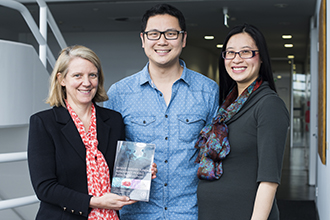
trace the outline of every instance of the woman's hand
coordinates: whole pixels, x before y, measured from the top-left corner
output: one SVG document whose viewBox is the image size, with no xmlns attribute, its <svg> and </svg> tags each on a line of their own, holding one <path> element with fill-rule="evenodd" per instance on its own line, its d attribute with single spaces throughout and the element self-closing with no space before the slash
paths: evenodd
<svg viewBox="0 0 330 220">
<path fill-rule="evenodd" d="M 153 163 L 151 169 L 152 175 L 152 179 L 155 179 L 156 177 L 157 172 L 158 172 L 156 163 Z"/>
<path fill-rule="evenodd" d="M 131 200 L 126 196 L 121 196 L 111 193 L 107 193 L 100 197 L 92 197 L 90 201 L 90 207 L 93 208 L 111 209 L 114 210 L 121 210 L 123 206 L 128 205 L 130 205 L 137 202 L 138 201 Z"/>
</svg>

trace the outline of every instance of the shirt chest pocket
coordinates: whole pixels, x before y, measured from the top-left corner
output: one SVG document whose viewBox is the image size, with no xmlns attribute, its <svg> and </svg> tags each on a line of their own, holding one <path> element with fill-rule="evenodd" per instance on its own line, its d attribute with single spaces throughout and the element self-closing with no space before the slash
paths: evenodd
<svg viewBox="0 0 330 220">
<path fill-rule="evenodd" d="M 189 142 L 197 140 L 199 134 L 202 129 L 205 125 L 205 120 L 203 116 L 195 114 L 181 114 L 176 117 L 178 117 L 179 135 L 179 139 L 183 141 Z"/>
<path fill-rule="evenodd" d="M 132 116 L 134 117 L 130 117 L 125 121 L 126 129 L 126 136 L 128 140 L 138 142 L 144 142 L 148 143 L 152 142 L 155 138 L 155 125 L 156 117 L 154 116 Z"/>
</svg>

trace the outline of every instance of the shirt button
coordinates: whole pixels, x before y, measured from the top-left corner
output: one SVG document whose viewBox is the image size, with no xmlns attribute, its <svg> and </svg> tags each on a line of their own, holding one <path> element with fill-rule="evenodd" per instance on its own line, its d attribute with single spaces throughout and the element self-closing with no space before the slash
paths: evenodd
<svg viewBox="0 0 330 220">
<path fill-rule="evenodd" d="M 168 137 L 165 137 L 165 140 L 168 140 Z"/>
<path fill-rule="evenodd" d="M 164 186 L 167 186 L 167 183 L 165 183 Z"/>
<path fill-rule="evenodd" d="M 83 214 L 80 210 L 79 214 L 82 215 Z"/>
<path fill-rule="evenodd" d="M 74 213 L 74 210 L 71 210 L 72 213 Z"/>
<path fill-rule="evenodd" d="M 143 124 L 146 124 L 146 121 L 144 119 Z"/>
<path fill-rule="evenodd" d="M 163 161 L 166 163 L 168 163 L 168 160 Z"/>
<path fill-rule="evenodd" d="M 160 93 L 161 98 L 162 96 L 162 94 Z"/>
<path fill-rule="evenodd" d="M 163 209 L 167 210 L 167 207 L 166 207 Z"/>
<path fill-rule="evenodd" d="M 168 115 L 166 113 L 165 118 L 168 118 Z"/>
<path fill-rule="evenodd" d="M 189 122 L 189 119 L 186 119 L 186 122 Z"/>
</svg>

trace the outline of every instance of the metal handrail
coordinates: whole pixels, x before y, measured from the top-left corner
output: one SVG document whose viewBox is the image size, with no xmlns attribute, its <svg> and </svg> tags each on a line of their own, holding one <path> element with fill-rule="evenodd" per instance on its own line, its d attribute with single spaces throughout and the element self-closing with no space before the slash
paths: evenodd
<svg viewBox="0 0 330 220">
<path fill-rule="evenodd" d="M 0 154 L 0 163 L 7 162 L 15 162 L 20 161 L 27 160 L 27 153 L 26 151 L 24 152 L 8 153 L 4 153 Z"/>
<path fill-rule="evenodd" d="M 25 20 L 30 29 L 32 33 L 36 39 L 39 45 L 39 57 L 45 67 L 46 67 L 46 58 L 52 67 L 54 67 L 56 61 L 47 43 L 47 23 L 48 22 L 55 37 L 61 48 L 67 47 L 65 41 L 53 17 L 44 0 L 36 0 L 40 8 L 40 31 L 39 31 L 38 27 L 28 9 L 22 4 L 13 0 L 0 0 L 0 5 L 19 11 Z M 46 22 L 43 22 L 46 18 Z"/>
<path fill-rule="evenodd" d="M 0 201 L 0 210 L 8 209 L 23 206 L 33 204 L 39 202 L 38 198 L 34 195 L 30 196 L 22 197 L 19 198 L 11 199 Z"/>
<path fill-rule="evenodd" d="M 39 23 L 41 35 L 42 35 L 44 39 L 47 39 L 47 22 L 50 27 L 61 49 L 67 47 L 67 45 L 49 9 L 44 0 L 36 0 L 40 8 L 40 16 Z M 48 57 L 52 67 L 54 67 L 56 61 L 53 55 L 48 46 L 49 45 L 43 46 L 45 45 L 39 45 L 39 52 L 40 56 L 39 56 L 41 60 L 44 64 L 46 67 L 46 58 L 44 57 Z"/>
<path fill-rule="evenodd" d="M 61 48 L 65 48 L 66 44 L 64 39 L 53 17 L 44 0 L 36 0 L 40 8 L 40 30 L 35 22 L 28 9 L 22 4 L 13 0 L 0 0 L 0 5 L 19 11 L 25 20 L 31 31 L 33 35 L 37 41 L 39 45 L 39 58 L 45 67 L 47 69 L 47 59 L 53 69 L 56 61 L 47 43 L 47 23 L 48 23 L 57 41 Z M 39 201 L 35 194 L 31 196 L 28 196 L 0 201 L 0 210 L 14 208 L 31 204 L 36 203 Z M 22 161 L 27 160 L 27 152 L 18 152 L 16 153 L 6 153 L 0 154 L 0 163 Z"/>
<path fill-rule="evenodd" d="M 34 195 L 31 196 L 21 197 L 20 198 L 10 199 L 0 201 L 0 210 L 9 209 L 32 204 L 39 202 L 38 198 Z M 14 162 L 23 161 L 27 160 L 27 153 L 26 151 L 24 152 L 8 153 L 4 153 L 0 154 L 0 163 L 10 162 Z"/>
<path fill-rule="evenodd" d="M 47 20 L 48 24 L 53 32 L 54 36 L 61 48 L 63 48 L 67 47 L 67 45 L 55 21 L 55 20 L 52 15 L 44 0 L 37 0 L 38 3 L 40 7 L 47 7 Z"/>
</svg>

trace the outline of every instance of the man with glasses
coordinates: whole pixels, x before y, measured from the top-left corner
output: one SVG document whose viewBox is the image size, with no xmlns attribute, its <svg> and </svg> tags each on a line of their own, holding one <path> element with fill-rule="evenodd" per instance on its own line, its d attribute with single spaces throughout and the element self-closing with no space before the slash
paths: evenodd
<svg viewBox="0 0 330 220">
<path fill-rule="evenodd" d="M 112 85 L 108 92 L 109 100 L 104 105 L 121 113 L 124 119 L 127 141 L 152 143 L 156 145 L 155 156 L 154 160 L 158 169 L 157 178 L 151 182 L 150 202 L 138 202 L 122 209 L 120 215 L 122 220 L 130 219 L 135 220 L 175 219 L 194 220 L 198 218 L 197 198 L 196 194 L 198 181 L 197 174 L 198 165 L 195 161 L 197 153 L 195 145 L 199 133 L 204 126 L 210 123 L 218 107 L 218 85 L 207 77 L 186 68 L 185 63 L 178 58 L 186 44 L 187 34 L 184 16 L 178 9 L 166 4 L 161 4 L 153 7 L 145 13 L 142 19 L 142 28 L 140 36 L 145 53 L 149 60 L 143 70 Z"/>
</svg>

